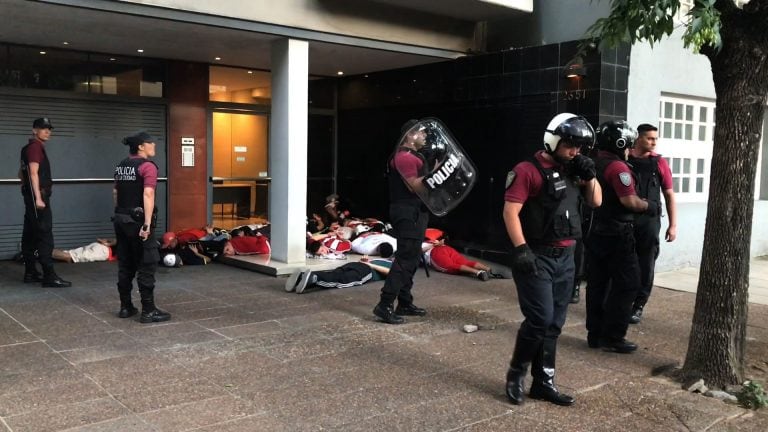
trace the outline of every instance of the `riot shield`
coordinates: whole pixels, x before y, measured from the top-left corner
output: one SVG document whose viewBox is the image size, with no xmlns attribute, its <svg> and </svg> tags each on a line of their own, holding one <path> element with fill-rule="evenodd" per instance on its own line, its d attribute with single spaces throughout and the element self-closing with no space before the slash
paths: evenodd
<svg viewBox="0 0 768 432">
<path fill-rule="evenodd" d="M 477 179 L 477 174 L 475 166 L 445 125 L 438 118 L 427 118 L 416 121 L 411 119 L 403 128 L 403 134 L 400 138 L 396 151 L 406 149 L 412 153 L 417 154 L 423 163 L 418 179 L 403 179 L 408 186 L 422 201 L 435 216 L 442 216 L 450 212 L 454 208 L 469 194 Z"/>
</svg>

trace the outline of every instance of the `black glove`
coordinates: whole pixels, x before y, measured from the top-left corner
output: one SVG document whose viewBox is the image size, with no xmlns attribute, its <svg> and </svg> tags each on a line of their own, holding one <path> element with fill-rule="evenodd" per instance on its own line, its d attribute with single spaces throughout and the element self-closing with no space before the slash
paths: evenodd
<svg viewBox="0 0 768 432">
<path fill-rule="evenodd" d="M 660 215 L 661 213 L 661 203 L 658 201 L 647 201 L 648 205 L 647 209 L 645 210 L 644 214 L 650 217 L 656 217 Z"/>
<path fill-rule="evenodd" d="M 512 252 L 512 259 L 511 266 L 514 271 L 524 275 L 533 274 L 537 273 L 536 259 L 535 255 L 527 244 L 522 244 L 522 245 L 515 247 Z"/>
<path fill-rule="evenodd" d="M 573 173 L 578 176 L 581 180 L 588 181 L 594 179 L 596 175 L 596 171 L 594 161 L 590 158 L 581 154 L 577 154 L 571 162 L 573 167 Z"/>
</svg>

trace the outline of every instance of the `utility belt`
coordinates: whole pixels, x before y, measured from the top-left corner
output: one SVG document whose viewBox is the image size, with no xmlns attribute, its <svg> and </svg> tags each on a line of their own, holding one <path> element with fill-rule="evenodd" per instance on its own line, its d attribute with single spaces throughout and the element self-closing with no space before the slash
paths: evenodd
<svg viewBox="0 0 768 432">
<path fill-rule="evenodd" d="M 143 224 L 145 220 L 144 215 L 144 209 L 141 207 L 127 208 L 115 207 L 115 214 L 129 215 L 133 221 L 138 223 Z M 152 220 L 153 224 L 156 220 L 156 215 L 153 214 Z"/>
<path fill-rule="evenodd" d="M 546 256 L 552 258 L 559 258 L 567 254 L 569 250 L 575 250 L 575 244 L 568 246 L 562 246 L 540 245 L 530 245 L 531 250 L 536 254 Z"/>
<path fill-rule="evenodd" d="M 617 235 L 621 234 L 632 233 L 635 225 L 633 221 L 621 221 L 613 219 L 595 219 L 591 232 L 600 235 Z"/>
</svg>

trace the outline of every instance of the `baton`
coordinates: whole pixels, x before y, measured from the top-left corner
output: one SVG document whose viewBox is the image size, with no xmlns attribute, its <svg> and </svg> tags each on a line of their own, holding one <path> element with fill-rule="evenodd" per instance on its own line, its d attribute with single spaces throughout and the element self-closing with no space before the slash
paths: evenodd
<svg viewBox="0 0 768 432">
<path fill-rule="evenodd" d="M 38 220 L 38 214 L 36 204 L 36 200 L 33 187 L 30 170 L 29 169 L 29 165 L 25 163 L 24 167 L 24 171 L 26 172 L 29 185 L 30 192 L 32 199 L 32 204 L 34 211 L 36 220 L 37 218 Z"/>
<path fill-rule="evenodd" d="M 424 267 L 425 273 L 427 278 L 428 277 L 429 279 L 430 276 L 428 268 L 428 265 L 425 258 L 424 253 L 422 253 L 420 257 L 420 260 Z"/>
</svg>

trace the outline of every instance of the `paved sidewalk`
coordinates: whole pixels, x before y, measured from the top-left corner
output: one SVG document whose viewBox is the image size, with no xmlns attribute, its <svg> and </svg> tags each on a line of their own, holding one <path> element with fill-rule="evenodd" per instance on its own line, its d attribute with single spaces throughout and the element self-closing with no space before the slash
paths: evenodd
<svg viewBox="0 0 768 432">
<path fill-rule="evenodd" d="M 749 302 L 757 304 L 768 305 L 768 257 L 758 257 L 750 261 L 749 296 Z M 655 276 L 654 280 L 655 286 L 694 293 L 697 291 L 699 275 L 699 267 L 691 267 L 675 271 L 659 273 Z"/>
<path fill-rule="evenodd" d="M 375 322 L 371 313 L 382 282 L 343 290 L 329 290 L 299 295 L 283 292 L 284 280 L 218 264 L 160 270 L 156 302 L 174 315 L 171 322 L 145 326 L 132 319 L 117 319 L 116 264 L 110 263 L 60 265 L 56 270 L 75 285 L 67 289 L 46 289 L 21 283 L 22 265 L 0 261 L 0 431 L 302 431 L 325 430 L 356 431 L 762 431 L 768 430 L 768 412 L 752 412 L 706 397 L 687 393 L 665 378 L 650 376 L 652 368 L 682 361 L 685 355 L 694 301 L 693 294 L 660 288 L 654 292 L 641 325 L 631 327 L 629 337 L 642 347 L 633 355 L 608 354 L 585 346 L 584 303 L 573 306 L 560 343 L 557 381 L 561 389 L 577 397 L 576 406 L 567 408 L 533 400 L 520 407 L 509 405 L 504 396 L 504 377 L 521 317 L 511 280 L 480 280 L 434 273 L 429 280 L 419 271 L 415 287 L 416 303 L 429 309 L 429 315 L 396 327 Z M 768 306 L 751 305 L 748 332 L 749 376 L 768 370 Z M 468 323 L 480 324 L 482 331 L 465 335 L 460 328 Z"/>
</svg>

